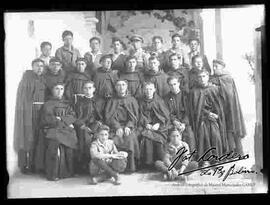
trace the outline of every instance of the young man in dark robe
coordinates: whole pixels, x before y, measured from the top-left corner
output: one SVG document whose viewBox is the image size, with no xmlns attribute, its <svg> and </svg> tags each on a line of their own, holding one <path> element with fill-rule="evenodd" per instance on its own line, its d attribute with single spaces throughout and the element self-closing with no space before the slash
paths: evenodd
<svg viewBox="0 0 270 205">
<path fill-rule="evenodd" d="M 79 50 L 73 46 L 73 33 L 70 31 L 67 30 L 62 33 L 62 39 L 64 43 L 64 45 L 56 50 L 55 57 L 56 57 L 61 60 L 63 69 L 66 73 L 68 73 L 72 71 L 75 71 L 76 67 L 76 59 L 81 57 Z"/>
<path fill-rule="evenodd" d="M 192 68 L 189 72 L 189 89 L 191 89 L 195 86 L 197 86 L 197 73 L 201 71 L 199 70 L 205 69 L 206 71 L 203 59 L 203 57 L 199 55 L 196 55 L 192 57 Z M 211 73 L 211 70 L 207 70 L 210 76 Z"/>
<path fill-rule="evenodd" d="M 39 117 L 39 112 L 41 107 L 44 103 L 45 89 L 45 80 L 43 76 L 44 62 L 40 59 L 36 59 L 32 61 L 32 70 L 26 70 L 19 84 L 17 91 L 16 108 L 15 113 L 14 136 L 14 143 L 15 149 L 18 155 L 18 164 L 19 168 L 22 173 L 30 173 L 35 171 L 35 152 L 39 129 L 38 125 Z"/>
<path fill-rule="evenodd" d="M 134 56 L 128 56 L 126 60 L 126 66 L 124 70 L 119 71 L 118 76 L 120 80 L 126 80 L 128 83 L 128 88 L 129 94 L 137 99 L 141 97 L 142 93 L 142 87 L 141 89 L 142 81 L 142 73 L 140 72 L 136 69 L 137 63 L 136 57 Z"/>
<path fill-rule="evenodd" d="M 243 150 L 241 142 L 241 139 L 245 137 L 246 133 L 246 129 L 241 107 L 239 100 L 238 94 L 235 83 L 232 77 L 229 72 L 225 70 L 225 66 L 226 66 L 224 62 L 220 60 L 213 60 L 213 66 L 214 74 L 212 77 L 211 82 L 219 86 L 220 88 L 220 93 L 222 97 L 222 103 L 225 110 L 226 125 L 227 133 L 228 137 L 229 149 L 241 154 L 243 154 Z"/>
<path fill-rule="evenodd" d="M 102 66 L 103 67 L 98 68 L 97 72 L 96 73 L 93 78 L 93 80 L 95 84 L 96 89 L 96 93 L 100 96 L 106 100 L 112 97 L 115 92 L 115 88 L 114 86 L 118 78 L 117 73 L 113 72 L 111 69 L 112 62 L 112 58 L 111 55 L 105 55 L 101 57 L 100 62 Z"/>
<path fill-rule="evenodd" d="M 197 73 L 198 82 L 197 86 L 192 89 L 189 94 L 190 112 L 190 118 L 191 124 L 194 134 L 197 146 L 197 156 L 201 158 L 207 151 L 206 158 L 213 154 L 220 156 L 228 152 L 228 144 L 226 132 L 226 125 L 224 111 L 221 102 L 219 94 L 219 88 L 213 84 L 209 83 L 209 72 L 203 69 Z M 211 162 L 199 160 L 199 164 L 203 166 L 207 166 L 211 163 L 215 163 L 214 159 Z M 210 148 L 216 148 L 208 152 L 207 152 Z"/>
<path fill-rule="evenodd" d="M 175 54 L 171 54 L 169 57 L 170 66 L 168 72 L 167 71 L 168 76 L 176 76 L 180 79 L 181 85 L 181 90 L 183 90 L 186 92 L 190 91 L 189 90 L 189 71 L 188 67 L 184 66 L 181 62 L 182 62 L 182 57 L 174 53 Z"/>
<path fill-rule="evenodd" d="M 144 93 L 144 97 L 139 101 L 140 119 L 139 124 L 139 128 L 141 131 L 140 147 L 141 155 L 141 168 L 153 169 L 155 161 L 163 159 L 164 155 L 164 147 L 167 141 L 167 132 L 169 128 L 170 122 L 169 110 L 167 108 L 163 100 L 156 94 L 156 90 L 154 82 L 145 82 L 143 88 Z"/>
<path fill-rule="evenodd" d="M 166 52 L 163 47 L 163 38 L 160 36 L 156 36 L 152 37 L 152 48 L 150 52 L 151 57 L 153 55 L 157 57 L 160 63 L 160 68 L 163 72 L 164 71 L 166 64 Z"/>
<path fill-rule="evenodd" d="M 46 83 L 45 99 L 47 100 L 48 99 L 51 97 L 51 93 L 52 87 L 56 82 L 64 82 L 65 78 L 66 77 L 65 72 L 62 68 L 62 64 L 60 60 L 58 58 L 52 57 L 50 60 L 49 64 L 49 68 L 45 74 L 44 76 Z"/>
<path fill-rule="evenodd" d="M 112 60 L 113 60 L 111 68 L 113 70 L 120 71 L 124 69 L 125 68 L 125 64 L 127 56 L 126 55 L 123 51 L 124 50 L 126 50 L 126 46 L 122 40 L 118 38 L 114 37 L 112 40 L 112 45 L 113 51 L 111 55 L 112 55 Z"/>
<path fill-rule="evenodd" d="M 111 127 L 112 131 L 112 138 L 118 149 L 129 153 L 127 168 L 127 171 L 132 172 L 136 171 L 136 163 L 139 159 L 139 145 L 137 137 L 137 125 L 139 117 L 139 109 L 136 99 L 128 94 L 128 83 L 123 80 L 118 80 L 115 86 L 116 88 L 116 95 L 111 99 L 107 102 L 105 110 L 105 123 Z"/>
<path fill-rule="evenodd" d="M 201 55 L 202 56 L 203 60 L 203 63 L 206 70 L 211 74 L 211 70 L 207 57 L 205 56 L 207 55 L 201 54 L 200 49 L 200 40 L 196 38 L 193 38 L 189 40 L 190 53 L 189 51 L 188 55 L 189 59 L 189 64 L 192 69 L 192 62 L 191 64 L 193 56 L 197 55 Z"/>
<path fill-rule="evenodd" d="M 148 82 L 152 82 L 155 84 L 156 92 L 160 97 L 163 97 L 167 95 L 170 90 L 168 85 L 167 82 L 167 77 L 169 76 L 159 69 L 160 63 L 157 58 L 158 57 L 151 56 L 149 59 L 149 69 L 145 71 L 144 70 L 143 80 Z"/>
<path fill-rule="evenodd" d="M 64 92 L 64 84 L 61 82 L 55 84 L 52 89 L 53 97 L 45 103 L 41 111 L 41 116 L 40 127 L 44 130 L 45 136 L 46 145 L 45 152 L 45 170 L 46 178 L 53 181 L 57 180 L 61 178 L 65 178 L 73 176 L 74 172 L 74 152 L 77 148 L 77 137 L 74 128 L 73 124 L 76 120 L 75 112 L 73 111 L 72 107 L 69 102 L 65 100 L 63 96 Z"/>
<path fill-rule="evenodd" d="M 77 120 L 74 123 L 75 128 L 78 139 L 78 150 L 76 158 L 76 173 L 87 173 L 88 169 L 88 166 L 90 159 L 89 151 L 91 142 L 93 141 L 93 136 L 97 129 L 102 123 L 103 118 L 102 113 L 104 106 L 104 102 L 94 94 L 95 90 L 94 81 L 88 81 L 84 83 L 83 90 L 83 95 L 79 95 L 75 101 L 74 108 L 76 115 Z"/>
<path fill-rule="evenodd" d="M 181 79 L 177 76 L 170 76 L 167 81 L 169 85 L 171 90 L 165 98 L 165 102 L 170 112 L 170 119 L 172 124 L 180 131 L 182 136 L 183 136 L 183 141 L 187 143 L 188 144 L 191 151 L 195 150 L 196 148 L 195 140 L 193 131 L 192 130 L 189 121 L 188 97 L 188 93 L 180 89 L 181 81 Z"/>
<path fill-rule="evenodd" d="M 73 99 L 74 95 L 79 94 L 83 94 L 83 87 L 84 83 L 90 80 L 91 80 L 91 76 L 85 71 L 87 64 L 86 59 L 82 58 L 78 58 L 76 61 L 76 64 L 77 66 L 75 71 L 69 73 L 65 81 L 66 85 L 65 94 L 68 100 L 69 99 Z"/>
</svg>

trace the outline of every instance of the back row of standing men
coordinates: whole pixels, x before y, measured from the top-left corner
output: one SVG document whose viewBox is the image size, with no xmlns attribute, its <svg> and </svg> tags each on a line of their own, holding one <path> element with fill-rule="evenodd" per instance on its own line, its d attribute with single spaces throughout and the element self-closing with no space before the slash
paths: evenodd
<svg viewBox="0 0 270 205">
<path fill-rule="evenodd" d="M 60 143 L 68 148 L 75 149 L 79 148 L 78 160 L 83 168 L 86 164 L 83 159 L 89 150 L 85 152 L 86 135 L 92 135 L 100 123 L 110 125 L 112 136 L 116 136 L 115 143 L 118 148 L 129 153 L 128 167 L 129 171 L 135 171 L 139 163 L 150 167 L 156 160 L 161 160 L 164 153 L 164 146 L 167 142 L 168 131 L 172 126 L 180 130 L 184 140 L 191 150 L 198 150 L 197 156 L 201 156 L 209 147 L 216 147 L 213 153 L 219 155 L 232 151 L 242 153 L 241 138 L 246 135 L 244 122 L 234 82 L 226 70 L 224 61 L 218 60 L 213 60 L 213 73 L 205 55 L 200 55 L 198 49 L 200 43 L 198 39 L 190 39 L 190 53 L 186 54 L 181 47 L 181 37 L 178 33 L 172 36 L 172 48 L 167 51 L 162 50 L 163 39 L 159 36 L 153 37 L 153 51 L 147 54 L 142 48 L 143 38 L 137 34 L 130 38 L 133 48 L 127 57 L 122 51 L 125 46 L 121 39 L 114 38 L 112 42 L 113 53 L 103 55 L 100 51 L 100 39 L 96 37 L 90 39 L 91 52 L 87 52 L 82 59 L 79 51 L 72 46 L 73 36 L 72 31 L 64 31 L 62 35 L 64 45 L 56 51 L 55 57 L 49 57 L 52 46 L 49 42 L 43 42 L 41 46 L 42 56 L 32 62 L 33 71 L 26 71 L 18 88 L 15 127 L 15 134 L 19 156 L 19 165 L 22 170 L 32 169 L 45 170 L 52 165 L 54 161 L 44 162 L 44 149 L 50 149 L 50 156 L 54 152 Z M 51 92 L 60 83 L 65 85 L 64 93 L 66 101 L 60 100 L 55 101 L 56 96 Z M 45 147 L 44 135 L 50 139 L 57 139 L 58 143 Z M 56 130 L 51 127 L 59 117 L 64 123 Z M 71 110 L 75 111 L 74 119 L 70 118 Z M 76 134 L 74 138 L 74 131 L 70 124 L 75 125 Z M 66 158 L 70 158 L 68 155 L 69 151 L 64 150 Z"/>
</svg>

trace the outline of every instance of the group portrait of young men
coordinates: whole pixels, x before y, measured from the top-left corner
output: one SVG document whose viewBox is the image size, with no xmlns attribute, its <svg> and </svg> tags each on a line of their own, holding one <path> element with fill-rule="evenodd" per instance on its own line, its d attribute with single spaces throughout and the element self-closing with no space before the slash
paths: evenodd
<svg viewBox="0 0 270 205">
<path fill-rule="evenodd" d="M 14 130 L 16 150 L 18 154 L 18 166 L 23 174 L 38 173 L 53 181 L 88 173 L 90 177 L 90 184 L 97 184 L 100 180 L 109 179 L 117 186 L 121 182 L 119 173 L 133 173 L 141 170 L 160 171 L 164 180 L 186 179 L 184 172 L 201 167 L 205 167 L 215 163 L 215 161 L 198 161 L 196 160 L 212 147 L 210 154 L 219 156 L 231 152 L 243 154 L 241 139 L 247 134 L 234 80 L 226 69 L 225 63 L 220 59 L 215 59 L 210 66 L 206 56 L 200 52 L 200 40 L 195 38 L 189 40 L 190 52 L 186 54 L 182 47 L 181 36 L 177 33 L 172 36 L 172 47 L 168 50 L 163 50 L 163 39 L 160 35 L 152 37 L 152 50 L 146 52 L 143 48 L 144 38 L 139 35 L 134 35 L 129 39 L 133 48 L 125 53 L 126 46 L 120 38 L 112 38 L 112 53 L 101 53 L 101 39 L 93 36 L 89 41 L 91 50 L 82 57 L 79 50 L 73 46 L 73 33 L 67 30 L 62 33 L 63 46 L 56 50 L 55 56 L 51 56 L 52 44 L 48 42 L 41 42 L 41 56 L 32 61 L 32 69 L 25 71 L 18 87 Z M 185 148 L 185 157 L 194 152 L 193 157 L 178 161 L 173 168 L 168 169 L 177 156 L 178 150 Z"/>
</svg>

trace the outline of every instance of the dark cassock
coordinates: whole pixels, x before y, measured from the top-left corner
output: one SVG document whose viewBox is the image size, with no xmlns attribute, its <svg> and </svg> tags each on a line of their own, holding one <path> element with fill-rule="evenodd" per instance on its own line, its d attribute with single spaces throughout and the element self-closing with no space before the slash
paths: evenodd
<svg viewBox="0 0 270 205">
<path fill-rule="evenodd" d="M 72 124 L 76 121 L 76 116 L 68 100 L 62 99 L 58 99 L 53 97 L 45 103 L 41 111 L 41 119 L 40 124 L 42 129 L 44 133 L 46 146 L 45 149 L 45 160 L 44 167 L 47 179 L 50 180 L 54 180 L 57 178 L 65 178 L 73 176 L 74 172 L 74 151 L 78 148 L 77 141 L 77 137 L 75 131 Z M 55 117 L 60 117 L 61 119 L 60 121 Z"/>
<path fill-rule="evenodd" d="M 70 73 L 69 73 L 65 81 L 66 86 L 65 90 L 65 94 L 68 100 L 69 99 L 73 99 L 73 96 L 76 94 L 83 94 L 83 89 L 84 83 L 92 79 L 91 78 L 91 77 L 86 71 L 82 73 L 78 71 L 74 71 Z"/>
<path fill-rule="evenodd" d="M 186 142 L 189 146 L 190 150 L 192 151 L 197 148 L 196 147 L 196 142 L 194 136 L 189 120 L 189 110 L 188 106 L 189 106 L 188 98 L 188 94 L 183 91 L 178 92 L 180 93 L 175 94 L 171 92 L 166 96 L 164 100 L 169 110 L 171 123 L 175 121 L 175 120 L 185 124 L 185 128 L 182 134 L 182 138 L 184 142 Z"/>
<path fill-rule="evenodd" d="M 141 132 L 140 146 L 141 154 L 141 162 L 143 166 L 152 166 L 156 160 L 162 160 L 164 156 L 164 151 L 165 145 L 167 141 L 168 131 L 170 124 L 170 120 L 169 111 L 164 102 L 155 92 L 152 99 L 142 98 L 140 99 L 139 103 L 140 119 L 139 124 Z M 152 125 L 157 123 L 161 124 L 160 125 L 158 130 L 150 130 L 146 128 L 147 123 Z"/>
<path fill-rule="evenodd" d="M 214 84 L 218 85 L 220 88 L 220 94 L 222 97 L 222 103 L 225 111 L 226 125 L 226 126 L 228 137 L 229 146 L 230 150 L 234 150 L 238 153 L 243 154 L 243 148 L 242 150 L 241 140 L 246 134 L 246 128 L 239 99 L 238 94 L 235 83 L 229 72 L 225 70 L 217 72 L 215 70 L 215 74 L 212 77 L 211 82 Z"/>
<path fill-rule="evenodd" d="M 87 64 L 86 70 L 89 75 L 93 75 L 95 74 L 97 70 L 101 65 L 99 62 L 103 54 L 99 51 L 96 55 L 91 52 L 86 52 L 84 56 L 85 60 L 86 58 Z"/>
<path fill-rule="evenodd" d="M 141 84 L 142 86 L 142 81 L 143 77 L 141 72 L 137 70 L 133 72 L 124 70 L 120 72 L 119 71 L 118 76 L 119 80 L 126 80 L 128 83 L 128 88 L 129 94 L 137 99 L 141 97 L 142 95 L 142 89 Z"/>
<path fill-rule="evenodd" d="M 93 140 L 94 134 L 97 130 L 98 126 L 102 124 L 103 118 L 102 111 L 103 113 L 105 101 L 100 98 L 95 96 L 90 98 L 86 96 L 81 95 L 74 97 L 74 108 L 76 115 L 77 120 L 74 123 L 75 129 L 77 134 L 78 142 L 78 149 L 76 155 L 76 165 L 77 171 L 88 171 L 88 165 L 90 161 L 90 145 Z M 86 127 L 90 129 L 87 129 L 81 127 Z"/>
<path fill-rule="evenodd" d="M 198 82 L 197 81 L 197 73 L 200 71 L 196 68 L 192 68 L 189 72 L 188 76 L 189 80 L 188 83 L 189 81 L 189 90 L 190 90 L 197 86 Z"/>
<path fill-rule="evenodd" d="M 115 90 L 114 85 L 118 78 L 117 73 L 111 70 L 112 69 L 107 70 L 101 67 L 102 68 L 99 68 L 93 78 L 93 80 L 95 84 L 96 89 L 96 93 L 98 93 L 98 95 L 104 98 L 108 98 L 112 97 L 115 92 Z"/>
<path fill-rule="evenodd" d="M 112 61 L 113 59 L 111 67 L 112 70 L 116 70 L 120 71 L 124 69 L 125 67 L 125 62 L 127 57 L 122 51 L 120 54 L 116 56 L 115 54 L 111 54 L 112 56 Z"/>
<path fill-rule="evenodd" d="M 137 130 L 136 130 L 139 117 L 139 113 L 138 104 L 135 98 L 128 94 L 124 96 L 119 96 L 117 95 L 110 99 L 106 105 L 105 112 L 105 123 L 111 127 L 113 133 L 112 137 L 116 146 L 120 151 L 124 151 L 128 152 L 128 159 L 127 166 L 126 170 L 132 172 L 136 171 L 136 163 L 139 159 L 140 153 L 138 140 L 137 135 Z M 117 136 L 115 134 L 116 130 L 120 128 L 124 129 L 126 127 L 130 128 L 131 132 L 128 136 L 124 134 L 122 140 Z"/>
<path fill-rule="evenodd" d="M 178 76 L 180 80 L 180 86 L 181 90 L 182 90 L 188 93 L 189 89 L 189 71 L 187 67 L 183 66 L 181 66 L 181 67 L 175 70 L 174 70 L 171 68 L 167 73 L 168 76 Z"/>
<path fill-rule="evenodd" d="M 46 101 L 47 100 L 51 97 L 51 90 L 54 84 L 58 82 L 64 82 L 66 75 L 65 71 L 61 69 L 55 74 L 48 69 L 44 76 L 46 84 L 45 97 Z"/>
<path fill-rule="evenodd" d="M 209 148 L 215 147 L 215 149 L 207 153 L 210 154 L 214 154 L 220 156 L 228 152 L 228 145 L 226 131 L 226 125 L 224 112 L 219 94 L 219 88 L 214 85 L 209 83 L 206 87 L 199 86 L 195 87 L 190 91 L 189 96 L 190 120 L 192 128 L 195 138 L 197 147 L 198 155 L 196 156 L 202 156 Z M 209 116 L 210 112 L 218 115 L 218 119 Z"/>
<path fill-rule="evenodd" d="M 160 97 L 164 97 L 169 93 L 170 89 L 167 83 L 167 81 L 168 75 L 162 71 L 160 71 L 156 72 L 152 70 L 148 70 L 144 72 L 143 79 L 144 81 L 153 82 L 155 86 L 156 90 L 156 92 Z"/>
<path fill-rule="evenodd" d="M 20 169 L 23 173 L 35 171 L 36 170 L 35 161 L 35 156 L 37 139 L 39 134 L 39 128 L 38 124 L 39 120 L 39 114 L 42 104 L 44 104 L 45 92 L 45 80 L 43 75 L 39 76 L 33 70 L 28 70 L 24 72 L 22 79 L 19 84 L 17 91 L 16 106 L 15 113 L 14 136 L 14 141 L 15 149 L 18 154 L 18 165 Z"/>
</svg>

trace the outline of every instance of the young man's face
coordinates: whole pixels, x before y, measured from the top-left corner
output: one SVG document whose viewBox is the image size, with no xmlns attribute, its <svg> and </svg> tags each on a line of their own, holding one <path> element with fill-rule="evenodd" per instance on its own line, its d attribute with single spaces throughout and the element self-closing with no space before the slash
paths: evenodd
<svg viewBox="0 0 270 205">
<path fill-rule="evenodd" d="M 178 69 L 181 64 L 182 60 L 181 57 L 175 56 L 176 55 L 172 56 L 171 56 L 170 60 L 171 66 L 173 69 Z"/>
<path fill-rule="evenodd" d="M 153 60 L 149 60 L 149 69 L 153 71 L 158 72 L 159 70 L 159 66 L 160 64 L 158 60 L 156 59 L 151 59 Z"/>
<path fill-rule="evenodd" d="M 180 89 L 180 81 L 179 83 L 178 79 L 172 79 L 168 82 L 171 92 L 175 94 L 179 93 Z"/>
<path fill-rule="evenodd" d="M 159 50 L 162 49 L 163 44 L 162 43 L 160 39 L 156 38 L 155 38 L 152 43 L 153 47 L 155 50 Z"/>
<path fill-rule="evenodd" d="M 84 73 L 85 69 L 87 65 L 84 61 L 78 61 L 77 64 L 77 68 L 78 72 L 83 73 Z"/>
<path fill-rule="evenodd" d="M 202 69 L 203 65 L 203 61 L 201 57 L 197 57 L 194 62 L 195 69 L 196 68 L 200 70 Z"/>
<path fill-rule="evenodd" d="M 156 90 L 154 84 L 149 84 L 145 86 L 144 89 L 144 93 L 146 98 L 148 99 L 152 99 Z"/>
<path fill-rule="evenodd" d="M 139 49 L 142 47 L 142 42 L 139 40 L 133 40 L 132 43 L 132 47 L 133 45 L 134 49 L 138 50 Z"/>
<path fill-rule="evenodd" d="M 52 62 L 50 63 L 49 64 L 49 68 L 52 73 L 57 74 L 61 68 L 61 66 L 62 66 L 60 62 Z"/>
<path fill-rule="evenodd" d="M 127 70 L 133 72 L 135 71 L 137 63 L 136 59 L 130 59 L 129 61 L 128 59 L 127 66 Z"/>
<path fill-rule="evenodd" d="M 35 62 L 32 67 L 33 73 L 34 71 L 37 75 L 41 75 L 43 72 L 44 68 L 44 64 L 41 62 Z"/>
<path fill-rule="evenodd" d="M 107 139 L 108 141 L 109 135 L 109 134 L 107 130 L 102 130 L 98 133 L 97 137 L 101 143 L 104 143 Z"/>
<path fill-rule="evenodd" d="M 123 96 L 126 94 L 128 86 L 126 82 L 124 81 L 118 81 L 116 85 L 116 90 L 118 94 L 118 95 Z"/>
<path fill-rule="evenodd" d="M 98 40 L 95 39 L 90 42 L 90 47 L 92 51 L 96 51 L 96 52 L 100 50 L 100 44 Z"/>
<path fill-rule="evenodd" d="M 122 48 L 122 44 L 118 41 L 114 41 L 112 45 L 115 52 L 116 53 L 117 53 L 121 52 Z"/>
<path fill-rule="evenodd" d="M 198 49 L 199 44 L 198 43 L 196 40 L 194 40 L 190 42 L 190 47 L 191 51 L 197 51 Z"/>
<path fill-rule="evenodd" d="M 70 35 L 68 35 L 64 37 L 63 41 L 65 46 L 71 46 L 73 42 L 73 37 Z"/>
<path fill-rule="evenodd" d="M 107 70 L 109 70 L 111 68 L 112 60 L 110 58 L 107 58 L 103 59 L 101 63 L 102 67 L 106 69 Z"/>
<path fill-rule="evenodd" d="M 41 50 L 43 56 L 48 57 L 51 55 L 51 49 L 52 49 L 50 45 L 46 45 L 42 47 Z"/>
<path fill-rule="evenodd" d="M 178 132 L 180 131 L 173 131 L 170 135 L 169 139 L 170 137 L 170 142 L 175 145 L 177 145 L 182 139 L 182 137 L 180 133 Z"/>
<path fill-rule="evenodd" d="M 90 83 L 86 83 L 85 85 L 84 83 L 83 92 L 86 96 L 93 96 L 93 95 L 95 91 L 95 89 L 94 84 Z"/>
<path fill-rule="evenodd" d="M 177 36 L 172 39 L 172 44 L 173 48 L 179 48 L 181 45 L 181 41 L 180 37 Z"/>
<path fill-rule="evenodd" d="M 52 91 L 53 96 L 58 99 L 61 99 L 63 97 L 64 91 L 64 86 L 62 85 L 58 85 L 54 86 L 54 87 Z"/>
<path fill-rule="evenodd" d="M 204 72 L 199 74 L 198 75 L 198 83 L 202 86 L 204 87 L 208 85 L 209 80 L 209 76 L 208 73 Z"/>
<path fill-rule="evenodd" d="M 224 67 L 221 65 L 217 63 L 213 63 L 213 67 L 214 73 L 219 71 L 223 70 Z"/>
</svg>

